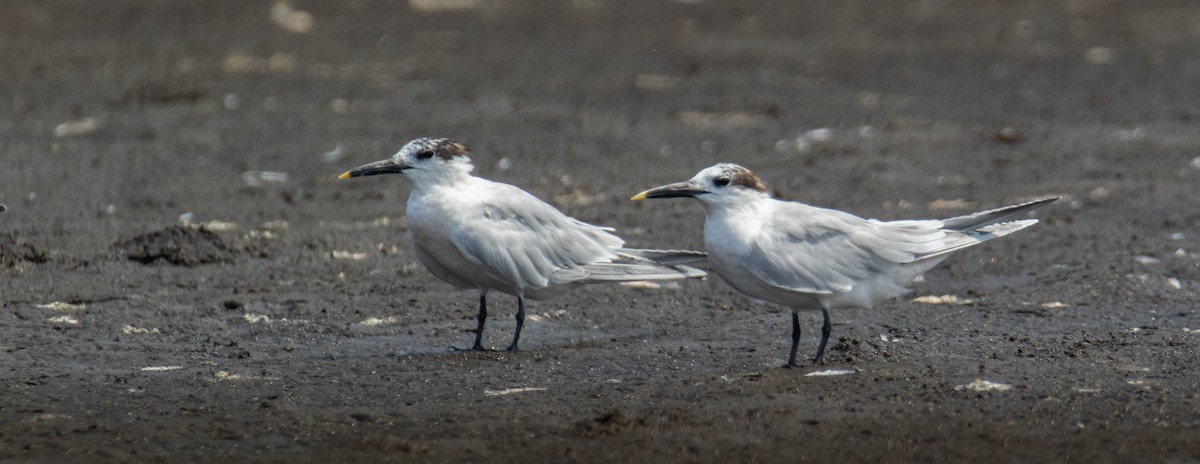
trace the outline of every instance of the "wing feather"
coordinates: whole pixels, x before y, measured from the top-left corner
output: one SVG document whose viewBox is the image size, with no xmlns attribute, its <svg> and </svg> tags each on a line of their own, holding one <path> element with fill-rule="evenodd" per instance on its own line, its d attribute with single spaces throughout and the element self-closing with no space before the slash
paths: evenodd
<svg viewBox="0 0 1200 464">
<path fill-rule="evenodd" d="M 578 268 L 591 263 L 611 261 L 616 255 L 614 248 L 622 246 L 623 240 L 609 232 L 613 229 L 591 225 L 566 216 L 555 208 L 521 189 L 505 184 L 494 183 L 488 190 L 488 200 L 478 202 L 476 211 L 471 212 L 471 217 L 458 223 L 449 233 L 451 241 L 467 259 L 480 266 L 495 278 L 521 288 L 536 288 L 575 281 L 587 277 Z"/>
<path fill-rule="evenodd" d="M 780 209 L 762 226 L 757 240 L 744 258 L 746 270 L 771 285 L 798 292 L 821 294 L 845 293 L 851 291 L 856 284 L 869 277 L 921 259 L 942 248 L 947 234 L 942 230 L 940 221 L 902 221 L 888 222 L 863 219 L 844 212 L 823 209 L 797 203 L 780 203 Z"/>
</svg>

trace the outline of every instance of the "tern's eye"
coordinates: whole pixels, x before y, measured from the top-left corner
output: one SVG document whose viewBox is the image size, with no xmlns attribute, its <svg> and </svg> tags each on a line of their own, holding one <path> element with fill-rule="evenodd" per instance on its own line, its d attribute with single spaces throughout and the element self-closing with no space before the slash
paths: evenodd
<svg viewBox="0 0 1200 464">
<path fill-rule="evenodd" d="M 416 157 L 419 159 L 427 159 L 432 158 L 434 154 L 432 151 L 427 150 L 425 151 L 417 152 Z"/>
<path fill-rule="evenodd" d="M 718 187 L 722 187 L 726 186 L 730 183 L 730 179 L 727 177 L 719 177 L 715 179 L 714 179 L 713 183 Z"/>
</svg>

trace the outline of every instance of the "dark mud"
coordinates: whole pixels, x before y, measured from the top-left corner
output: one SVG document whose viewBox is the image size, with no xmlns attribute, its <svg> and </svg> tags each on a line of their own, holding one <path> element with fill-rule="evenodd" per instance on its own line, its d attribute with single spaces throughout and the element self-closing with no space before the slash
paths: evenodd
<svg viewBox="0 0 1200 464">
<path fill-rule="evenodd" d="M 228 244 L 215 233 L 201 228 L 194 228 L 183 225 L 173 225 L 163 229 L 135 236 L 121 241 L 114 245 L 115 250 L 130 260 L 144 264 L 163 263 L 184 266 L 196 266 L 202 264 L 223 263 L 232 262 L 237 255 L 237 250 Z"/>
<path fill-rule="evenodd" d="M 1200 239 L 1200 35 L 1194 2 L 1087 0 L 1033 2 L 403 1 L 293 2 L 144 2 L 116 0 L 0 3 L 0 202 L 9 207 L 0 218 L 0 461 L 259 461 L 584 462 L 839 461 L 1190 462 L 1200 459 Z M 837 310 L 826 365 L 784 370 L 789 322 L 785 309 L 750 302 L 715 279 L 659 289 L 596 287 L 531 305 L 521 353 L 456 352 L 473 338 L 475 293 L 453 290 L 416 265 L 404 231 L 405 186 L 397 179 L 335 180 L 343 170 L 388 156 L 409 138 L 451 136 L 476 148 L 478 174 L 519 185 L 581 219 L 615 227 L 632 246 L 700 248 L 702 212 L 688 201 L 630 202 L 627 197 L 647 187 L 683 179 L 718 161 L 736 161 L 758 171 L 776 195 L 886 219 L 946 216 L 1052 194 L 1065 200 L 1038 211 L 1038 226 L 963 252 L 929 273 L 912 294 L 869 310 Z M 113 245 L 173 228 L 184 217 L 216 235 L 183 243 L 225 243 L 229 251 L 211 264 L 140 264 Z M 495 297 L 485 342 L 503 347 L 511 334 L 514 301 Z M 816 348 L 817 317 L 807 317 L 801 350 Z M 150 245 L 146 257 L 170 255 Z"/>
<path fill-rule="evenodd" d="M 20 242 L 11 234 L 0 234 L 0 270 L 6 270 L 9 272 L 19 272 L 28 267 L 46 262 L 50 259 L 46 252 L 31 244 L 26 242 Z"/>
</svg>

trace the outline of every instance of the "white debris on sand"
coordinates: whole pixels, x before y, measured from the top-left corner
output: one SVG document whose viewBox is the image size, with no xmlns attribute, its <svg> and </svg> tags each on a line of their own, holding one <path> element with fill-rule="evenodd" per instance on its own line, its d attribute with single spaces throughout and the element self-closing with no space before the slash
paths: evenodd
<svg viewBox="0 0 1200 464">
<path fill-rule="evenodd" d="M 147 329 L 134 326 L 126 324 L 121 331 L 125 334 L 158 334 L 160 333 L 159 329 L 155 328 Z"/>
<path fill-rule="evenodd" d="M 236 230 L 239 226 L 237 223 L 217 220 L 212 220 L 200 224 L 199 227 L 202 230 L 214 233 L 221 233 Z"/>
<path fill-rule="evenodd" d="M 1133 258 L 1137 263 L 1145 265 L 1150 265 L 1159 264 L 1162 260 L 1150 256 L 1140 255 Z"/>
<path fill-rule="evenodd" d="M 1116 50 L 1110 47 L 1102 46 L 1094 46 L 1084 51 L 1083 58 L 1087 63 L 1095 65 L 1104 65 L 1113 63 L 1116 60 L 1117 56 Z"/>
<path fill-rule="evenodd" d="M 857 370 L 849 369 L 830 369 L 828 370 L 816 371 L 805 374 L 806 377 L 814 377 L 837 376 L 852 374 L 857 373 Z"/>
<path fill-rule="evenodd" d="M 63 138 L 87 135 L 92 133 L 99 129 L 101 123 L 95 118 L 91 117 L 87 117 L 79 120 L 64 122 L 55 127 L 54 133 L 57 138 Z"/>
<path fill-rule="evenodd" d="M 928 208 L 932 210 L 963 210 L 974 209 L 977 205 L 977 203 L 958 198 L 959 199 L 939 199 L 935 200 L 929 204 Z"/>
<path fill-rule="evenodd" d="M 62 315 L 53 317 L 47 319 L 47 321 L 55 324 L 78 325 L 80 321 L 76 318 L 71 316 Z"/>
<path fill-rule="evenodd" d="M 385 318 L 381 318 L 371 317 L 359 322 L 360 325 L 370 327 L 385 325 L 395 324 L 399 322 L 399 319 L 394 316 L 389 316 Z"/>
<path fill-rule="evenodd" d="M 243 315 L 243 319 L 247 324 L 269 323 L 271 322 L 270 318 L 266 315 L 251 313 L 246 313 Z"/>
<path fill-rule="evenodd" d="M 979 392 L 989 392 L 993 391 L 998 392 L 1004 392 L 1012 389 L 1012 385 L 1003 383 L 995 382 L 988 380 L 976 379 L 968 384 L 955 386 L 955 390 L 960 391 L 969 390 Z"/>
<path fill-rule="evenodd" d="M 262 380 L 278 380 L 278 377 L 269 376 L 260 374 L 236 374 L 225 371 L 218 371 L 213 376 L 215 381 L 239 381 Z"/>
<path fill-rule="evenodd" d="M 332 163 L 338 161 L 343 157 L 345 153 L 345 149 L 341 143 L 337 143 L 333 149 L 324 153 L 320 154 L 321 161 L 328 163 Z"/>
<path fill-rule="evenodd" d="M 507 388 L 500 390 L 485 390 L 484 392 L 485 396 L 499 396 L 517 393 L 540 391 L 546 391 L 547 389 L 543 387 L 523 387 L 519 388 Z"/>
<path fill-rule="evenodd" d="M 35 307 L 45 309 L 50 309 L 58 311 L 81 311 L 86 310 L 86 304 L 74 304 L 58 301 L 56 301 L 51 303 L 34 305 Z"/>
<path fill-rule="evenodd" d="M 1051 309 L 1058 309 L 1070 306 L 1066 303 L 1058 301 L 1053 302 L 1048 302 L 1040 304 L 1042 308 Z"/>
<path fill-rule="evenodd" d="M 250 187 L 261 187 L 270 184 L 279 184 L 286 183 L 289 178 L 287 172 L 271 171 L 246 171 L 242 173 L 242 179 L 245 184 Z"/>
<path fill-rule="evenodd" d="M 549 312 L 545 312 L 538 314 L 530 315 L 528 319 L 535 322 L 540 322 L 547 319 L 552 319 L 562 317 L 568 314 L 566 310 L 561 309 Z"/>
<path fill-rule="evenodd" d="M 1146 131 L 1141 127 L 1136 127 L 1132 129 L 1123 129 L 1115 131 L 1115 135 L 1117 139 L 1123 142 L 1132 142 L 1144 139 L 1146 135 Z"/>
<path fill-rule="evenodd" d="M 153 372 L 180 370 L 184 367 L 175 365 L 170 366 L 150 366 L 144 367 L 139 370 L 144 371 L 155 371 Z"/>
<path fill-rule="evenodd" d="M 293 33 L 307 33 L 311 31 L 315 22 L 313 15 L 306 11 L 295 9 L 290 2 L 283 0 L 278 0 L 272 5 L 269 15 L 270 20 L 283 29 Z"/>
<path fill-rule="evenodd" d="M 368 258 L 368 253 L 362 252 L 356 252 L 342 251 L 332 251 L 330 255 L 332 259 L 343 260 L 353 260 L 357 261 L 364 260 Z"/>
<path fill-rule="evenodd" d="M 291 225 L 285 220 L 274 220 L 262 223 L 258 229 L 275 231 L 283 230 L 287 230 Z"/>
<path fill-rule="evenodd" d="M 834 131 L 829 128 L 817 128 L 805 132 L 802 137 L 812 142 L 819 143 L 824 143 L 833 140 L 834 136 Z"/>
<path fill-rule="evenodd" d="M 642 290 L 675 290 L 683 288 L 678 282 L 667 282 L 645 281 L 628 281 L 618 283 L 624 287 Z"/>
<path fill-rule="evenodd" d="M 816 129 L 811 129 L 791 140 L 780 140 L 775 145 L 776 150 L 783 152 L 791 152 L 803 154 L 812 150 L 815 144 L 823 144 L 832 141 L 835 137 L 835 133 L 833 129 L 829 128 L 818 128 Z"/>
<path fill-rule="evenodd" d="M 960 305 L 968 305 L 976 303 L 974 299 L 961 298 L 954 295 L 946 294 L 941 296 L 933 295 L 929 295 L 917 297 L 912 300 L 912 302 L 922 304 Z"/>
</svg>

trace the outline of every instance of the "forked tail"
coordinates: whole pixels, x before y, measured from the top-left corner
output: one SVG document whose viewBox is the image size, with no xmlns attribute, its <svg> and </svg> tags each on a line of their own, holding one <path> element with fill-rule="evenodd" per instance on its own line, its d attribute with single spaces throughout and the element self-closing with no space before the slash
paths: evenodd
<svg viewBox="0 0 1200 464">
<path fill-rule="evenodd" d="M 702 252 L 679 250 L 618 249 L 618 257 L 607 263 L 594 263 L 582 267 L 589 274 L 586 278 L 576 281 L 583 283 L 618 282 L 652 280 L 676 280 L 694 278 L 703 278 L 708 274 L 704 271 L 682 264 L 699 262 L 706 260 L 707 254 Z"/>
<path fill-rule="evenodd" d="M 956 217 L 942 220 L 943 229 L 965 231 L 977 230 L 989 225 L 999 223 L 1016 216 L 1058 200 L 1060 197 L 1053 197 L 974 213 L 969 215 Z M 996 233 L 997 236 L 1004 235 L 1017 229 L 1002 233 Z M 1018 228 L 1026 227 L 1032 224 L 1027 224 Z M 1023 221 L 1013 221 L 1014 223 Z"/>
</svg>

